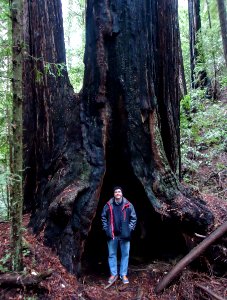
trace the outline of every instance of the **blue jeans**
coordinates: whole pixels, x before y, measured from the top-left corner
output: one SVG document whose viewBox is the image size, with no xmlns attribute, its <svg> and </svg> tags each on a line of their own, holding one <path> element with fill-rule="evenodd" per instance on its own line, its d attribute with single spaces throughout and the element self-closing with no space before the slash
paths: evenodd
<svg viewBox="0 0 227 300">
<path fill-rule="evenodd" d="M 126 240 L 122 240 L 117 238 L 109 240 L 108 241 L 108 248 L 109 254 L 108 261 L 111 275 L 117 276 L 116 275 L 118 274 L 117 269 L 117 255 L 118 243 L 120 246 L 121 253 L 120 272 L 120 276 L 122 276 L 127 275 L 128 267 L 129 256 L 130 246 L 130 241 Z"/>
</svg>

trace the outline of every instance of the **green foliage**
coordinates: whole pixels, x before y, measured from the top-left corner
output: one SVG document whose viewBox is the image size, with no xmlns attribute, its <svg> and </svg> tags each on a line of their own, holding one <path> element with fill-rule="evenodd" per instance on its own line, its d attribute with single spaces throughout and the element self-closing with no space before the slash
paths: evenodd
<svg viewBox="0 0 227 300">
<path fill-rule="evenodd" d="M 82 86 L 83 80 L 84 66 L 83 61 L 85 42 L 85 24 L 84 20 L 85 16 L 85 0 L 67 0 L 62 3 L 63 7 L 64 26 L 64 30 L 66 51 L 67 67 L 70 81 L 74 88 L 75 92 L 79 92 Z"/>
<path fill-rule="evenodd" d="M 221 89 L 226 87 L 227 85 L 227 76 L 222 76 L 220 79 L 219 84 L 220 82 L 220 87 Z"/>
<path fill-rule="evenodd" d="M 180 117 L 181 123 L 181 143 L 182 169 L 186 171 L 184 178 L 185 182 L 191 182 L 191 175 L 198 172 L 198 168 L 205 165 L 209 166 L 213 164 L 214 158 L 219 156 L 225 150 L 227 141 L 226 134 L 227 130 L 227 126 L 225 114 L 225 106 L 220 102 L 211 103 L 209 100 L 205 99 L 204 90 L 193 90 L 191 95 L 186 95 L 181 102 L 181 113 Z M 225 169 L 224 164 L 217 161 L 213 166 L 217 171 L 217 172 Z"/>
<path fill-rule="evenodd" d="M 217 71 L 219 76 L 224 72 L 225 74 L 226 70 L 222 67 L 225 65 L 223 51 L 222 41 L 220 29 L 220 24 L 218 12 L 217 1 L 215 0 L 210 0 L 208 8 L 206 1 L 202 1 L 201 9 L 202 29 L 203 48 L 206 50 L 204 51 L 205 57 L 205 66 L 209 76 L 213 77 L 214 72 Z M 210 13 L 211 25 L 209 22 L 209 12 Z M 216 66 L 214 66 L 214 58 L 215 62 Z M 216 70 L 213 69 L 216 68 Z"/>
<path fill-rule="evenodd" d="M 81 50 L 76 51 L 78 60 L 77 61 L 76 60 L 74 65 L 71 65 L 71 66 L 68 70 L 69 77 L 70 81 L 76 92 L 80 91 L 81 88 L 83 83 L 84 68 L 83 59 L 83 49 L 79 49 Z"/>
<path fill-rule="evenodd" d="M 184 64 L 185 76 L 188 87 L 190 86 L 190 59 L 189 40 L 189 33 L 188 16 L 188 12 L 186 8 L 179 7 L 179 19 L 180 33 L 181 45 L 183 58 Z"/>
<path fill-rule="evenodd" d="M 216 82 L 218 82 L 223 86 L 227 86 L 226 82 L 227 72 L 225 65 L 223 51 L 222 41 L 221 37 L 219 16 L 217 6 L 217 0 L 209 0 L 209 8 L 207 5 L 207 1 L 201 0 L 200 3 L 201 31 L 197 35 L 197 43 L 196 47 L 199 55 L 197 61 L 195 68 L 195 74 L 202 70 L 206 70 L 208 77 L 212 79 L 215 78 Z M 181 8 L 183 7 L 179 6 L 179 19 L 181 42 L 184 65 L 185 72 L 185 76 L 188 88 L 190 87 L 190 63 L 189 40 L 189 25 L 187 7 Z M 210 21 L 209 18 L 209 12 L 210 14 Z"/>
<path fill-rule="evenodd" d="M 5 273 L 9 272 L 9 269 L 6 264 L 10 261 L 11 254 L 10 256 L 10 254 L 7 250 L 6 253 L 0 260 L 0 271 L 1 273 Z"/>
<path fill-rule="evenodd" d="M 0 219 L 5 219 L 7 216 L 8 204 L 7 193 L 6 189 L 9 177 L 9 154 L 10 128 L 10 123 L 12 112 L 12 104 L 11 81 L 12 73 L 11 69 L 12 41 L 10 26 L 11 28 L 11 21 L 9 17 L 10 13 L 9 6 L 9 1 L 5 0 L 2 0 L 0 4 L 0 33 L 1 31 L 0 38 L 0 100 L 1 98 L 0 105 Z"/>
<path fill-rule="evenodd" d="M 0 220 L 3 220 L 7 218 L 8 216 L 9 205 L 7 195 L 7 185 L 9 181 L 10 177 L 10 175 L 9 171 L 5 170 L 5 169 L 4 165 L 0 165 Z"/>
<path fill-rule="evenodd" d="M 36 57 L 29 55 L 28 56 L 35 62 L 34 66 L 35 78 L 36 82 L 41 84 L 43 81 L 44 74 L 45 75 L 49 75 L 56 78 L 56 77 L 60 77 L 63 76 L 63 72 L 66 70 L 66 66 L 65 63 L 54 63 L 48 62 L 43 59 L 43 57 Z"/>
<path fill-rule="evenodd" d="M 22 253 L 24 257 L 29 256 L 31 253 L 32 252 L 28 249 L 23 249 Z"/>
</svg>

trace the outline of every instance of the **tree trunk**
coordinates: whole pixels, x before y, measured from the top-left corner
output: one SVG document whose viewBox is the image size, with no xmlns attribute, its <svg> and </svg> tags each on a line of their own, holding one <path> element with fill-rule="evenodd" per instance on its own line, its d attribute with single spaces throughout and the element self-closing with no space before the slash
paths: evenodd
<svg viewBox="0 0 227 300">
<path fill-rule="evenodd" d="M 100 216 L 101 209 L 112 193 L 113 184 L 123 185 L 125 196 L 134 203 L 138 216 L 139 225 L 135 235 L 135 243 L 145 243 L 144 249 L 150 250 L 152 228 L 157 228 L 154 222 L 159 221 L 157 236 L 162 233 L 163 219 L 169 224 L 176 224 L 170 229 L 174 235 L 179 226 L 190 231 L 197 230 L 202 233 L 211 228 L 213 221 L 212 213 L 206 208 L 205 202 L 198 199 L 189 199 L 185 190 L 179 183 L 180 136 L 179 131 L 179 39 L 177 9 L 177 1 L 144 1 L 136 0 L 132 2 L 120 1 L 88 1 L 86 15 L 86 30 L 85 69 L 83 89 L 79 95 L 74 94 L 68 79 L 67 72 L 63 70 L 61 76 L 52 76 L 44 71 L 45 62 L 65 63 L 65 53 L 60 0 L 28 2 L 26 15 L 28 19 L 27 35 L 28 53 L 24 76 L 25 103 L 24 107 L 25 147 L 25 199 L 27 209 L 31 208 L 33 213 L 31 224 L 36 231 L 45 228 L 45 241 L 57 250 L 63 264 L 72 272 L 79 274 L 81 269 L 82 254 L 92 252 L 91 257 L 103 257 L 102 246 L 105 241 L 102 235 Z M 35 72 L 43 75 L 40 81 L 35 80 Z"/>
<path fill-rule="evenodd" d="M 222 38 L 223 44 L 223 48 L 226 65 L 227 67 L 227 19 L 226 6 L 226 2 L 223 0 L 217 0 L 218 6 L 219 16 L 221 28 Z"/>
<path fill-rule="evenodd" d="M 208 98 L 217 99 L 218 95 L 217 84 L 217 68 L 215 54 L 216 56 L 215 50 L 212 50 L 211 53 L 212 53 L 213 65 L 213 82 L 212 86 L 209 82 L 208 87 L 206 94 L 207 99 Z M 208 20 L 210 29 L 212 29 L 211 15 L 210 12 L 210 5 L 208 0 L 206 0 L 207 10 L 208 16 Z M 211 44 L 214 45 L 215 41 L 214 43 L 213 34 L 211 37 Z"/>
<path fill-rule="evenodd" d="M 184 65 L 182 49 L 181 44 L 180 42 L 179 53 L 179 61 L 180 59 L 179 68 L 179 81 L 180 85 L 181 95 L 180 99 L 182 99 L 186 94 L 187 96 L 187 88 L 185 74 Z M 180 40 L 180 37 L 179 38 Z"/>
<path fill-rule="evenodd" d="M 12 53 L 13 77 L 12 81 L 13 101 L 13 109 L 12 132 L 12 150 L 11 173 L 12 178 L 11 201 L 11 247 L 12 269 L 18 271 L 22 269 L 22 218 L 23 197 L 22 194 L 22 151 L 22 98 L 22 76 L 23 54 L 23 7 L 22 0 L 12 0 L 11 3 L 12 33 L 13 44 Z"/>
<path fill-rule="evenodd" d="M 195 70 L 196 65 L 200 64 L 204 64 L 204 55 L 202 46 L 200 32 L 201 34 L 201 28 L 200 5 L 200 0 L 189 0 L 188 3 L 189 25 L 189 32 L 190 40 L 189 38 L 190 48 L 190 60 L 191 78 L 191 82 L 192 88 L 197 88 L 200 86 L 205 86 L 207 81 L 207 77 L 206 70 L 202 68 L 201 70 L 201 67 L 199 71 L 196 75 Z"/>
</svg>

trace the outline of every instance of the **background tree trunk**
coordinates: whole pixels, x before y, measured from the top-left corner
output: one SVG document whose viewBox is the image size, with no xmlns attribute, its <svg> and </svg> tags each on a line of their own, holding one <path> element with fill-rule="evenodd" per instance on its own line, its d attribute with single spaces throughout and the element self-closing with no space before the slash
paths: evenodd
<svg viewBox="0 0 227 300">
<path fill-rule="evenodd" d="M 65 70 L 57 77 L 44 72 L 45 62 L 65 63 L 65 54 L 60 0 L 28 2 L 27 10 L 28 26 L 27 31 L 28 57 L 25 65 L 24 82 L 25 98 L 24 115 L 25 137 L 25 197 L 27 209 L 32 208 L 33 216 L 31 223 L 36 231 L 45 228 L 45 241 L 57 250 L 63 264 L 72 272 L 79 274 L 81 269 L 82 254 L 98 259 L 103 257 L 105 239 L 102 235 L 100 216 L 101 209 L 112 193 L 113 185 L 118 184 L 123 186 L 125 196 L 133 203 L 137 211 L 139 224 L 135 233 L 135 243 L 141 243 L 141 248 L 148 252 L 139 255 L 150 255 L 154 244 L 160 240 L 160 234 L 165 234 L 161 244 L 156 248 L 157 252 L 170 250 L 174 238 L 180 240 L 179 223 L 184 230 L 206 232 L 212 225 L 213 217 L 203 201 L 196 199 L 189 199 L 185 190 L 179 183 L 180 136 L 179 131 L 179 39 L 177 9 L 177 1 L 144 1 L 136 0 L 132 2 L 120 1 L 88 1 L 86 15 L 86 37 L 84 85 L 80 95 L 74 95 Z M 38 82 L 35 76 L 40 71 L 43 79 Z M 168 237 L 171 230 L 171 244 Z"/>
<path fill-rule="evenodd" d="M 200 69 L 196 74 L 195 69 L 198 64 L 203 64 L 204 62 L 204 55 L 202 46 L 201 33 L 201 28 L 200 5 L 200 0 L 189 0 L 188 3 L 189 25 L 189 29 L 190 57 L 191 80 L 192 89 L 193 88 L 199 88 L 197 87 L 206 85 L 207 79 L 207 74 L 205 69 L 200 67 Z"/>
<path fill-rule="evenodd" d="M 180 99 L 182 99 L 186 94 L 187 96 L 187 88 L 185 74 L 184 66 L 183 55 L 182 50 L 181 43 L 180 41 L 179 51 L 179 61 L 180 59 L 179 68 L 179 81 L 181 93 L 181 95 Z M 180 40 L 180 36 L 179 39 Z"/>
<path fill-rule="evenodd" d="M 12 37 L 13 41 L 12 50 L 13 77 L 12 81 L 13 103 L 12 135 L 12 150 L 11 173 L 12 186 L 10 195 L 11 199 L 10 211 L 11 217 L 11 258 L 12 268 L 14 271 L 18 271 L 22 269 L 22 213 L 23 207 L 22 184 L 22 152 L 23 154 L 22 145 L 22 102 L 23 98 L 22 93 L 22 77 L 23 55 L 23 49 L 24 45 L 23 41 L 23 4 L 21 0 L 12 0 L 10 4 L 12 23 Z"/>
<path fill-rule="evenodd" d="M 227 67 L 227 19 L 226 6 L 226 2 L 223 0 L 217 0 L 218 6 L 219 16 L 221 28 L 222 37 L 223 45 L 224 54 L 226 65 Z"/>
</svg>

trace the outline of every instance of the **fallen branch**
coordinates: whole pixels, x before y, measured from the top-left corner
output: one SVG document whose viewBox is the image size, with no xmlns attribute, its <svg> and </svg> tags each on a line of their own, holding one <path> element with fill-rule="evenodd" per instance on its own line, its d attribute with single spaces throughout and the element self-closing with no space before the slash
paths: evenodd
<svg viewBox="0 0 227 300">
<path fill-rule="evenodd" d="M 141 300 L 143 297 L 144 292 L 142 288 L 140 287 L 139 286 L 136 298 L 136 300 Z"/>
<path fill-rule="evenodd" d="M 195 285 L 204 291 L 209 295 L 215 299 L 220 300 L 224 300 L 226 299 L 216 294 L 212 291 L 205 287 L 199 284 L 197 284 Z"/>
<path fill-rule="evenodd" d="M 37 274 L 38 275 L 22 275 L 17 273 L 13 273 L 9 274 L 10 273 L 0 275 L 0 286 L 11 286 L 15 287 L 28 286 L 36 285 L 40 283 L 43 280 L 52 275 L 52 270 L 49 270 L 49 271 Z"/>
<path fill-rule="evenodd" d="M 227 232 L 227 221 L 220 226 L 212 233 L 205 239 L 188 253 L 185 257 L 178 262 L 172 269 L 161 281 L 156 287 L 155 290 L 156 293 L 159 293 L 174 279 L 183 269 L 185 267 L 190 263 L 204 251 L 205 251 L 208 246 L 210 245 L 220 237 L 226 232 Z"/>
<path fill-rule="evenodd" d="M 115 281 L 113 281 L 104 287 L 104 289 L 106 289 L 113 285 L 116 281 L 118 278 L 116 275 L 114 280 Z"/>
</svg>

